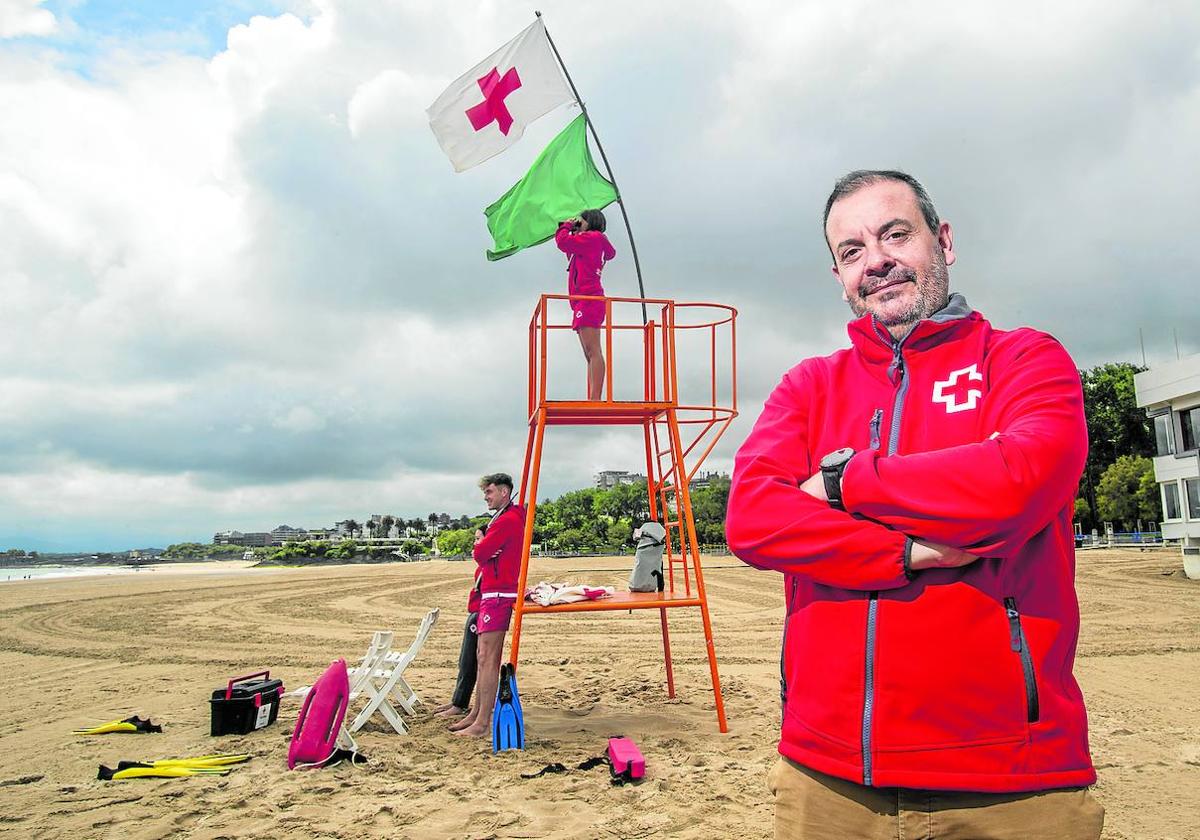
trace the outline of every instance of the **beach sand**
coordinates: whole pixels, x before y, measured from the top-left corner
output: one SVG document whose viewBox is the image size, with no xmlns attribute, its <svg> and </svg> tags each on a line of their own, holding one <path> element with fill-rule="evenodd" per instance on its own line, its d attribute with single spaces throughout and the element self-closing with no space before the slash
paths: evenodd
<svg viewBox="0 0 1200 840">
<path fill-rule="evenodd" d="M 49 838 L 600 837 L 767 838 L 773 814 L 764 782 L 779 737 L 778 660 L 783 601 L 780 576 L 748 569 L 730 557 L 706 558 L 706 575 L 730 731 L 718 733 L 698 610 L 670 612 L 678 698 L 667 699 L 656 611 L 528 617 L 521 644 L 521 685 L 529 748 L 493 756 L 489 743 L 453 736 L 428 713 L 416 716 L 406 737 L 371 723 L 358 736 L 369 765 L 288 773 L 287 744 L 300 702 L 288 697 L 275 725 L 247 736 L 209 737 L 209 695 L 232 676 L 267 668 L 290 688 L 311 682 L 334 657 L 360 657 L 374 628 L 394 628 L 403 647 L 428 608 L 441 607 L 441 620 L 407 677 L 429 707 L 445 700 L 453 685 L 471 565 L 451 562 L 299 569 L 247 569 L 242 562 L 166 567 L 124 576 L 17 582 L 0 586 L 0 836 Z M 1094 551 L 1078 555 L 1082 628 L 1076 672 L 1089 706 L 1092 744 L 1108 838 L 1200 838 L 1200 583 L 1184 579 L 1177 551 Z M 242 750 L 256 757 L 226 777 L 100 782 L 95 777 L 98 763 Z M 648 760 L 647 778 L 639 786 L 611 787 L 604 768 L 522 779 L 553 761 L 572 766 L 602 751 L 614 733 L 634 737 Z M 630 559 L 537 560 L 530 578 L 620 585 Z M 69 730 L 137 713 L 164 724 L 164 734 L 76 738 Z"/>
</svg>

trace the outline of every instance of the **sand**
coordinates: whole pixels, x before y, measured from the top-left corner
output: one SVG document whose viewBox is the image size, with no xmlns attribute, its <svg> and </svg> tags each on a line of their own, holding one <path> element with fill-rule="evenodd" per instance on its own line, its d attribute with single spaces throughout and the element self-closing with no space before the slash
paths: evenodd
<svg viewBox="0 0 1200 840">
<path fill-rule="evenodd" d="M 105 838 L 364 837 L 770 837 L 771 809 L 764 783 L 778 735 L 777 663 L 783 601 L 779 576 L 749 569 L 724 556 L 705 562 L 730 731 L 717 732 L 697 610 L 677 610 L 671 621 L 678 698 L 666 699 L 656 612 L 530 617 L 521 643 L 522 687 L 529 749 L 493 756 L 487 743 L 452 736 L 429 714 L 416 716 L 406 737 L 371 723 L 358 737 L 369 765 L 302 772 L 285 770 L 286 747 L 299 702 L 288 699 L 275 725 L 250 735 L 209 738 L 209 694 L 231 676 L 268 667 L 290 687 L 309 683 L 333 657 L 361 655 L 373 628 L 392 627 L 407 641 L 425 610 L 440 606 L 442 618 L 418 662 L 407 672 L 414 687 L 430 704 L 446 700 L 454 678 L 470 566 L 448 562 L 304 569 L 247 569 L 242 562 L 162 568 L 127 576 L 19 582 L 0 584 L 0 836 Z M 1079 582 L 1083 619 L 1077 673 L 1090 709 L 1092 744 L 1109 838 L 1200 838 L 1200 584 L 1184 578 L 1177 552 L 1095 551 L 1079 555 Z M 97 764 L 217 751 L 250 751 L 256 758 L 225 777 L 100 783 L 95 778 Z M 553 761 L 573 765 L 600 752 L 613 733 L 634 737 L 648 758 L 648 776 L 640 786 L 612 787 L 604 768 L 521 779 Z M 539 561 L 532 577 L 619 584 L 628 559 Z M 70 729 L 136 713 L 164 723 L 163 735 L 73 738 Z"/>
</svg>

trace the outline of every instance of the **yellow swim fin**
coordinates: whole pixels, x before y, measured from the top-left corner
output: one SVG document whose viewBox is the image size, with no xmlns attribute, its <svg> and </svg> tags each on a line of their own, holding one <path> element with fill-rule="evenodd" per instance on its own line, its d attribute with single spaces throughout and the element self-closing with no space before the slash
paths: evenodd
<svg viewBox="0 0 1200 840">
<path fill-rule="evenodd" d="M 243 763 L 252 757 L 248 754 L 215 754 L 188 758 L 163 759 L 147 762 L 120 761 L 115 769 L 100 765 L 97 779 L 103 780 L 121 780 L 137 778 L 174 778 L 203 775 L 227 775 L 232 769 L 232 765 Z"/>
<path fill-rule="evenodd" d="M 89 728 L 73 729 L 73 735 L 92 735 L 122 732 L 135 733 L 162 733 L 162 727 L 151 722 L 149 718 L 144 720 L 137 716 L 132 716 L 125 719 L 112 721 Z"/>
<path fill-rule="evenodd" d="M 219 768 L 246 762 L 252 757 L 248 754 L 216 754 L 189 758 L 162 759 L 148 763 L 152 766 L 157 767 Z"/>
<path fill-rule="evenodd" d="M 207 775 L 225 775 L 230 772 L 230 768 L 193 768 L 172 766 L 156 767 L 141 763 L 121 761 L 115 770 L 101 765 L 97 776 L 98 780 L 122 780 L 138 778 L 174 778 Z"/>
</svg>

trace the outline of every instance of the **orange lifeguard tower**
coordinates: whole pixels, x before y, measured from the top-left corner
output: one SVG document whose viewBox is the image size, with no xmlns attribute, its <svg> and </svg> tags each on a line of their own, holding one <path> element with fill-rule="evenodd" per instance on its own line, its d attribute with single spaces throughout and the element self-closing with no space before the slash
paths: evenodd
<svg viewBox="0 0 1200 840">
<path fill-rule="evenodd" d="M 605 300 L 606 314 L 603 338 L 607 365 L 604 400 L 555 399 L 548 390 L 551 334 L 569 330 L 570 300 L 567 295 L 542 295 L 530 321 L 529 344 L 528 436 L 519 499 L 527 508 L 518 593 L 526 590 L 545 431 L 548 426 L 641 426 L 645 445 L 650 519 L 659 520 L 667 529 L 665 582 L 663 592 L 617 592 L 613 597 L 545 607 L 517 599 L 509 661 L 517 664 L 524 617 L 580 612 L 649 609 L 659 610 L 668 696 L 676 696 L 666 610 L 691 607 L 700 610 L 720 732 L 728 731 L 689 489 L 700 466 L 736 416 L 736 310 L 727 305 L 640 298 L 574 298 Z M 682 353 L 687 360 L 686 400 L 681 400 L 677 363 Z M 637 379 L 616 377 L 613 369 L 629 370 L 640 357 L 641 375 Z M 639 307 L 642 323 L 627 317 Z"/>
</svg>

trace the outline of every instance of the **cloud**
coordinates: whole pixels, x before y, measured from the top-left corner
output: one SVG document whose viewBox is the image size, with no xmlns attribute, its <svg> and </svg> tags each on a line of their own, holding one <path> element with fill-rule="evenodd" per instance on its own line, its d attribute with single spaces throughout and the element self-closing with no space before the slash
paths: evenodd
<svg viewBox="0 0 1200 840">
<path fill-rule="evenodd" d="M 487 264 L 482 209 L 514 183 L 569 116 L 566 109 L 536 123 L 509 153 L 456 176 L 429 132 L 423 111 L 446 84 L 532 20 L 503 4 L 272 3 L 228 28 L 220 49 L 197 54 L 198 40 L 105 36 L 82 53 L 97 24 L 76 9 L 59 20 L 34 2 L 0 2 L 0 236 L 0 359 L 0 533 L 50 534 L 83 547 L 98 534 L 202 537 L 217 529 L 326 524 L 343 516 L 475 511 L 474 477 L 488 470 L 519 472 L 526 435 L 526 326 L 539 292 L 564 290 L 564 260 L 549 246 Z M 546 20 L 594 119 L 633 221 L 648 295 L 726 302 L 739 308 L 740 416 L 708 464 L 725 469 L 769 390 L 795 361 L 844 346 L 847 312 L 830 275 L 818 219 L 833 179 L 852 168 L 901 166 L 921 178 L 958 234 L 952 283 L 1000 327 L 1029 323 L 1060 335 L 1081 365 L 1138 357 L 1138 327 L 1143 327 L 1150 361 L 1174 356 L 1171 328 L 1194 351 L 1198 260 L 1189 244 L 1195 149 L 1200 143 L 1200 11 L 1189 3 L 979 7 L 953 3 L 709 3 L 568 5 Z M 637 434 L 553 430 L 540 495 L 584 485 L 599 468 L 645 469 Z M 619 257 L 604 273 L 611 294 L 635 295 L 638 283 L 616 206 L 608 217 Z M 557 379 L 568 392 L 582 377 L 579 351 L 566 334 L 554 351 Z M 212 24 L 170 20 L 183 33 Z M 682 370 L 685 385 L 704 373 Z"/>
<path fill-rule="evenodd" d="M 14 38 L 24 36 L 46 36 L 56 31 L 58 24 L 55 14 L 45 9 L 39 8 L 45 0 L 0 0 L 0 39 Z"/>
</svg>

